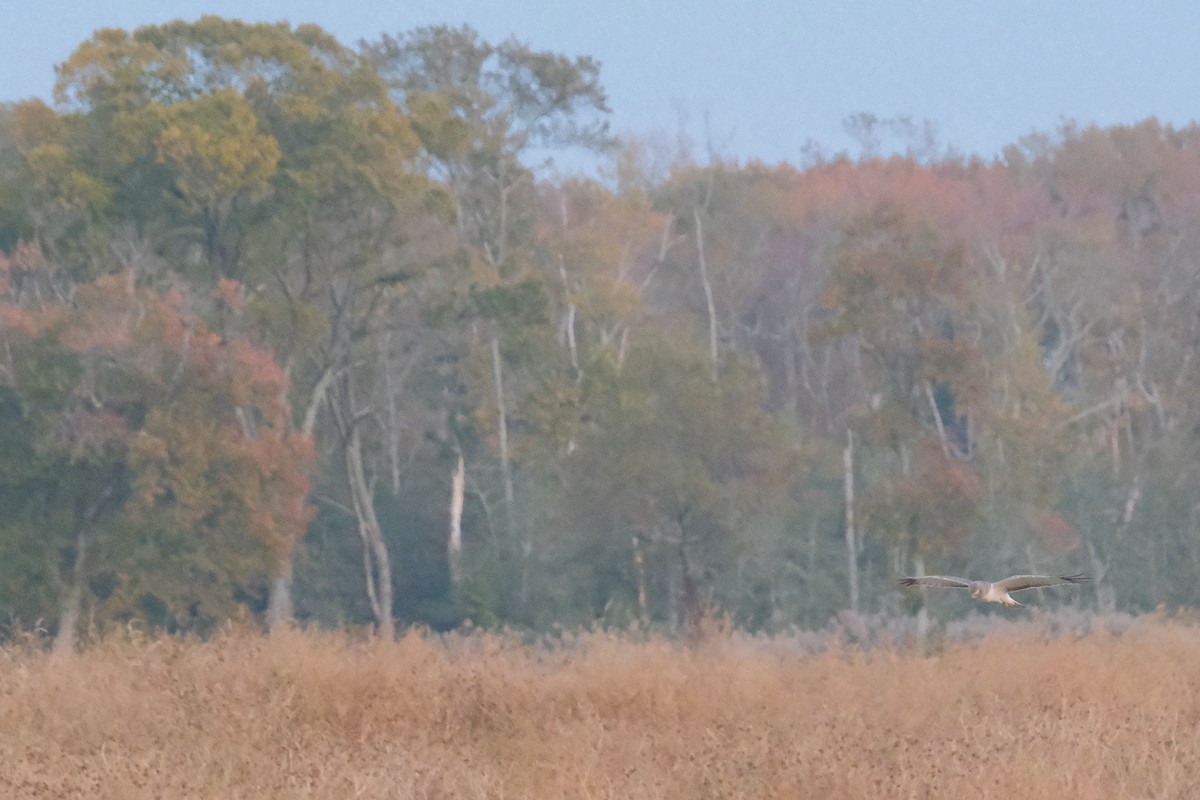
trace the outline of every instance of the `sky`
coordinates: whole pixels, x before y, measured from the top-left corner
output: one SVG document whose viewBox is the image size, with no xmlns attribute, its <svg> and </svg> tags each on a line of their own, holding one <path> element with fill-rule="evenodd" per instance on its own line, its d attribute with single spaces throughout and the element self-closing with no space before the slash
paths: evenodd
<svg viewBox="0 0 1200 800">
<path fill-rule="evenodd" d="M 99 27 L 127 28 L 212 14 L 251 21 L 315 22 L 347 44 L 432 24 L 470 24 L 488 41 L 514 36 L 538 49 L 598 58 L 611 105 L 613 131 L 667 145 L 683 131 L 701 149 L 730 160 L 803 163 L 810 142 L 827 155 L 859 149 L 842 126 L 845 118 L 862 113 L 934 122 L 941 145 L 989 159 L 1031 131 L 1053 132 L 1064 119 L 1103 125 L 1134 123 L 1150 116 L 1178 126 L 1200 117 L 1200 4 L 1192 0 L 1122 0 L 790 0 L 398 0 L 106 0 L 0 0 L 0 101 L 51 96 L 55 67 Z"/>
</svg>

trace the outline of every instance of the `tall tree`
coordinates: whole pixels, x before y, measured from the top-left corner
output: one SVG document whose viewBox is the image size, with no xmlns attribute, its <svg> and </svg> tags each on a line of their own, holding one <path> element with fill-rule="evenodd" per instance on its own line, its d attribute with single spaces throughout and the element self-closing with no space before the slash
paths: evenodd
<svg viewBox="0 0 1200 800">
<path fill-rule="evenodd" d="M 308 473 L 312 456 L 311 440 L 292 429 L 286 404 L 286 378 L 268 353 L 244 340 L 219 337 L 190 310 L 187 293 L 135 288 L 132 273 L 117 273 L 75 287 L 31 251 L 18 260 L 0 260 L 3 294 L 0 314 L 5 356 L 2 371 L 7 414 L 23 423 L 16 450 L 31 456 L 26 464 L 6 464 L 6 484 L 35 490 L 22 501 L 21 524 L 8 529 L 6 538 L 61 552 L 61 562 L 51 572 L 58 596 L 56 647 L 71 647 L 84 608 L 99 622 L 139 618 L 172 628 L 204 631 L 232 612 L 241 597 L 253 597 L 287 566 L 310 518 Z"/>
<path fill-rule="evenodd" d="M 272 344 L 291 380 L 296 426 L 309 435 L 325 435 L 349 454 L 343 461 L 345 497 L 362 496 L 357 476 L 370 477 L 348 435 L 319 413 L 331 402 L 352 395 L 330 392 L 333 385 L 370 384 L 372 371 L 363 369 L 405 280 L 416 277 L 440 247 L 437 230 L 445 227 L 446 211 L 426 180 L 412 172 L 419 142 L 379 76 L 365 59 L 314 26 L 251 24 L 206 16 L 198 21 L 144 27 L 135 31 L 103 30 L 83 44 L 61 68 L 56 93 L 63 114 L 42 126 L 55 135 L 41 137 L 70 154 L 58 171 L 74 169 L 104 190 L 85 210 L 92 239 L 105 243 L 86 260 L 94 271 L 111 265 L 115 239 L 128 234 L 169 263 L 185 265 L 188 277 L 205 287 L 233 279 L 248 285 L 247 313 L 256 323 L 254 335 Z M 284 619 L 290 602 L 286 570 L 272 595 L 273 619 Z M 375 536 L 363 546 L 376 555 L 367 567 L 388 556 Z M 361 532 L 375 530 L 365 516 L 355 525 Z M 337 409 L 356 417 L 361 408 Z"/>
<path fill-rule="evenodd" d="M 509 441 L 514 400 L 526 392 L 520 369 L 512 375 L 509 368 L 533 365 L 527 349 L 539 339 L 532 326 L 548 322 L 540 308 L 546 293 L 539 284 L 535 254 L 537 197 L 532 161 L 538 155 L 573 146 L 601 152 L 611 144 L 607 131 L 607 99 L 599 81 L 599 65 L 589 57 L 572 58 L 534 49 L 512 38 L 496 45 L 483 40 L 469 27 L 434 26 L 383 39 L 365 46 L 371 60 L 388 81 L 397 103 L 407 112 L 421 141 L 427 174 L 445 183 L 453 197 L 460 240 L 472 255 L 475 289 L 465 298 L 464 315 L 473 319 L 464 363 L 487 361 L 487 370 L 465 370 L 465 377 L 489 381 L 489 392 L 472 393 L 493 415 L 484 428 L 495 437 L 505 526 L 520 551 L 520 587 L 526 587 L 531 540 L 517 520 L 515 474 Z"/>
<path fill-rule="evenodd" d="M 762 409 L 754 367 L 733 360 L 714 385 L 706 352 L 660 334 L 632 344 L 621 369 L 610 359 L 595 362 L 583 381 L 581 403 L 585 422 L 571 434 L 577 446 L 561 460 L 559 499 L 550 530 L 573 530 L 583 535 L 545 543 L 549 552 L 577 549 L 570 563 L 586 571 L 572 574 L 571 584 L 585 614 L 598 615 L 611 605 L 628 610 L 630 617 L 646 616 L 683 626 L 696 623 L 711 605 L 721 604 L 720 587 L 737 594 L 730 577 L 738 551 L 747 547 L 758 517 L 783 497 L 794 456 L 776 424 Z M 560 592 L 565 586 L 545 585 L 545 591 Z"/>
</svg>

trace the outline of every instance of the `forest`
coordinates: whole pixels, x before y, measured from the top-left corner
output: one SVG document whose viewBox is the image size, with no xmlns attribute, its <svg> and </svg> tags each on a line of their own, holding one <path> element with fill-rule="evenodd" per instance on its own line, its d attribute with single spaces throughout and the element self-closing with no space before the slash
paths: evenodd
<svg viewBox="0 0 1200 800">
<path fill-rule="evenodd" d="M 372 626 L 387 637 L 403 627 L 645 627 L 674 634 L 716 615 L 752 632 L 818 628 L 840 614 L 961 617 L 968 601 L 897 590 L 895 577 L 923 572 L 997 577 L 1014 572 L 1090 573 L 1086 591 L 1042 593 L 1037 605 L 1132 613 L 1200 607 L 1200 127 L 1145 122 L 1106 128 L 1073 124 L 1021 138 L 991 162 L 913 143 L 903 154 L 814 155 L 807 164 L 736 163 L 683 138 L 673 146 L 611 133 L 600 67 L 592 58 L 540 51 L 516 39 L 488 43 L 469 27 L 426 27 L 348 46 L 316 27 L 205 19 L 96 33 L 58 67 L 54 98 L 0 105 L 0 636 L 38 628 L 64 649 L 108 631 L 132 628 L 207 635 L 231 619 L 261 625 Z M 545 160 L 574 153 L 603 165 L 596 178 L 557 172 Z M 865 114 L 847 122 L 869 143 L 881 121 Z"/>
</svg>

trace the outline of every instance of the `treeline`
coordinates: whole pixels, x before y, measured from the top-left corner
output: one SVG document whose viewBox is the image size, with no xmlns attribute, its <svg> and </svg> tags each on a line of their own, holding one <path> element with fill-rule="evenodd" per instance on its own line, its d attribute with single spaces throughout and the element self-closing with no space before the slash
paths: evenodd
<svg viewBox="0 0 1200 800">
<path fill-rule="evenodd" d="M 489 44 L 468 28 L 429 27 L 347 48 L 316 27 L 206 19 L 96 34 L 59 67 L 54 106 L 35 100 L 0 108 L 0 617 L 16 627 L 45 626 L 67 647 L 82 633 L 126 624 L 203 633 L 231 617 L 395 625 L 640 623 L 678 628 L 715 609 L 754 629 L 821 624 L 841 610 L 912 612 L 920 600 L 894 591 L 897 572 L 1087 571 L 1097 587 L 1080 601 L 1109 611 L 1195 606 L 1200 578 L 1200 129 L 1159 125 L 1063 130 L 1022 140 L 993 163 L 957 158 L 824 158 L 802 169 L 678 155 L 664 162 L 642 143 L 612 137 L 597 63 L 534 50 L 515 40 Z M 608 164 L 605 180 L 549 176 L 537 159 L 574 147 Z"/>
</svg>

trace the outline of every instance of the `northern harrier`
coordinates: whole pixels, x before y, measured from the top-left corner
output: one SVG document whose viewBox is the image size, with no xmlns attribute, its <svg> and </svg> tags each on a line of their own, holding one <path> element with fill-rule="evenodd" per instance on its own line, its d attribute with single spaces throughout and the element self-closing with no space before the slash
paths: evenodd
<svg viewBox="0 0 1200 800">
<path fill-rule="evenodd" d="M 920 585 L 968 589 L 972 598 L 985 602 L 995 602 L 1007 606 L 1023 606 L 1008 593 L 1033 588 L 1069 584 L 1079 584 L 1091 580 L 1087 575 L 1079 574 L 1066 576 L 1018 575 L 1009 577 L 998 582 L 974 581 L 952 576 L 932 576 L 906 577 L 898 579 L 899 584 L 906 586 Z"/>
</svg>

